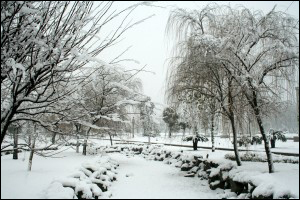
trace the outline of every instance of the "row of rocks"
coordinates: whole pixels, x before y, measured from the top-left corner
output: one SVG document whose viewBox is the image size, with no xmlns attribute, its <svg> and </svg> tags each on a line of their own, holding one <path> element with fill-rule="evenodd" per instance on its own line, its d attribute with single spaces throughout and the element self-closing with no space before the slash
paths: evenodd
<svg viewBox="0 0 300 200">
<path fill-rule="evenodd" d="M 186 172 L 185 177 L 197 177 L 208 180 L 209 185 L 212 190 L 219 188 L 228 191 L 224 197 L 225 199 L 232 197 L 242 198 L 265 199 L 274 199 L 274 195 L 271 191 L 267 194 L 257 194 L 257 192 L 254 192 L 259 185 L 250 180 L 243 181 L 237 180 L 235 174 L 237 168 L 235 163 L 230 161 L 215 161 L 210 159 L 204 158 L 200 155 L 196 155 L 186 154 L 182 152 L 174 152 L 165 150 L 159 145 L 132 145 L 130 146 L 126 146 L 118 147 L 120 151 L 128 155 L 134 155 L 139 154 L 146 159 L 151 160 L 164 162 L 164 163 L 175 166 L 181 170 Z M 288 192 L 287 193 L 283 193 L 279 196 L 275 197 L 288 199 L 294 196 Z"/>
</svg>

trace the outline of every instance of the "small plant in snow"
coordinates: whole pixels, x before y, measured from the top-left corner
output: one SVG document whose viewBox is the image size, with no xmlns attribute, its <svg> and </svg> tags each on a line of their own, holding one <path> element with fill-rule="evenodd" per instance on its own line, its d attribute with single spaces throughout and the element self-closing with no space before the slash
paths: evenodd
<svg viewBox="0 0 300 200">
<path fill-rule="evenodd" d="M 260 136 L 253 136 L 252 139 L 252 143 L 250 144 L 262 144 L 262 137 Z"/>
<path fill-rule="evenodd" d="M 242 146 L 247 146 L 251 143 L 251 139 L 246 136 L 242 136 L 238 141 L 239 145 Z"/>
<path fill-rule="evenodd" d="M 275 148 L 275 144 L 276 140 L 280 140 L 284 142 L 288 141 L 287 140 L 283 132 L 284 131 L 276 131 L 272 129 L 270 129 L 269 133 L 268 137 L 269 136 L 271 144 L 271 148 Z"/>
<path fill-rule="evenodd" d="M 188 136 L 184 138 L 183 137 L 183 141 L 191 141 L 193 142 L 193 146 L 194 150 L 197 150 L 197 145 L 198 141 L 205 142 L 209 141 L 208 140 L 208 138 L 204 136 L 199 136 L 201 135 L 197 134 L 193 136 Z"/>
</svg>

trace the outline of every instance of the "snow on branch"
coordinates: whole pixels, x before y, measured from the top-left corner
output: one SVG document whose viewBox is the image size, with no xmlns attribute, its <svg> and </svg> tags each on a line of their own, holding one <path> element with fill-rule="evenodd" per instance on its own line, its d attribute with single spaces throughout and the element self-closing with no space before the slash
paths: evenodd
<svg viewBox="0 0 300 200">
<path fill-rule="evenodd" d="M 76 120 L 76 122 L 80 124 L 94 129 L 101 130 L 110 130 L 110 128 L 106 127 L 100 127 L 96 125 L 92 124 L 91 123 L 80 120 Z"/>
</svg>

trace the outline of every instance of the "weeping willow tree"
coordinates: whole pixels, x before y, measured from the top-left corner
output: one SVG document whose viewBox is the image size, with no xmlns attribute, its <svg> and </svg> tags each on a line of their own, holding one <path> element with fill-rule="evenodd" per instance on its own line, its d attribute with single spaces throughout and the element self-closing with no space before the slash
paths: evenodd
<svg viewBox="0 0 300 200">
<path fill-rule="evenodd" d="M 196 109 L 198 113 L 197 117 L 192 117 L 193 119 L 200 120 L 205 127 L 205 124 L 210 125 L 210 130 L 212 145 L 212 150 L 214 153 L 215 145 L 214 147 L 215 118 L 217 113 L 220 112 L 231 122 L 232 131 L 234 136 L 234 148 L 236 157 L 236 161 L 239 166 L 242 164 L 239 156 L 237 145 L 237 132 L 235 126 L 236 113 L 234 112 L 238 104 L 236 97 L 239 93 L 238 87 L 234 84 L 232 79 L 228 79 L 226 75 L 226 71 L 208 55 L 209 51 L 203 43 L 199 43 L 193 36 L 190 36 L 185 44 L 181 41 L 180 46 L 182 50 L 180 53 L 181 57 L 175 56 L 171 61 L 168 73 L 167 86 L 167 95 L 170 102 L 177 102 L 177 107 L 181 104 L 189 104 L 189 113 L 193 114 Z"/>
<path fill-rule="evenodd" d="M 223 112 L 229 118 L 234 136 L 234 146 L 236 146 L 235 120 L 236 116 L 235 110 L 244 104 L 249 107 L 258 126 L 263 139 L 268 161 L 269 173 L 274 172 L 273 162 L 268 140 L 262 120 L 264 115 L 267 115 L 283 101 L 284 94 L 278 92 L 279 88 L 274 83 L 272 77 L 280 77 L 289 81 L 292 74 L 299 65 L 299 51 L 297 35 L 299 28 L 298 21 L 285 13 L 275 11 L 275 7 L 267 14 L 257 11 L 252 12 L 248 9 L 243 7 L 232 8 L 228 6 L 222 6 L 211 4 L 202 9 L 190 11 L 178 9 L 172 11 L 169 18 L 166 31 L 167 34 L 175 33 L 177 44 L 174 49 L 174 55 L 168 73 L 168 98 L 183 101 L 182 96 L 198 94 L 218 101 Z M 239 166 L 237 149 L 235 149 L 238 164 Z"/>
</svg>

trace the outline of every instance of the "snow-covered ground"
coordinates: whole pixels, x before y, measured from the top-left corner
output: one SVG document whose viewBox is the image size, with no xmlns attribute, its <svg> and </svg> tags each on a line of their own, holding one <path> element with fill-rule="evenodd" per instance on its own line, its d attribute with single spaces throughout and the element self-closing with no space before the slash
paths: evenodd
<svg viewBox="0 0 300 200">
<path fill-rule="evenodd" d="M 152 161 L 147 160 L 139 156 L 129 157 L 118 153 L 108 154 L 121 165 L 118 169 L 117 181 L 113 182 L 108 192 L 112 194 L 111 198 L 119 199 L 124 198 L 186 198 L 184 199 L 193 198 L 221 198 L 225 191 L 218 189 L 213 191 L 209 189 L 208 181 L 197 178 L 191 178 L 183 177 L 184 173 L 173 166 L 167 165 L 162 162 Z M 64 146 L 67 150 L 55 156 L 62 158 L 45 158 L 35 155 L 33 162 L 33 167 L 31 172 L 27 172 L 28 159 L 29 153 L 25 152 L 19 153 L 19 160 L 12 160 L 12 155 L 1 156 L 1 198 L 31 198 L 36 199 L 41 198 L 45 198 L 45 193 L 53 180 L 59 179 L 67 176 L 73 173 L 83 163 L 94 159 L 95 155 L 84 156 L 76 153 L 74 149 Z M 274 163 L 275 167 L 275 174 L 268 174 L 267 163 L 259 163 L 243 162 L 243 166 L 238 169 L 240 171 L 247 171 L 260 174 L 254 179 L 267 180 L 272 183 L 276 183 L 277 187 L 272 189 L 280 191 L 288 189 L 293 194 L 299 197 L 299 164 Z M 209 159 L 216 160 L 221 162 L 225 160 L 224 156 L 227 152 L 218 150 L 213 153 L 208 149 L 201 149 L 194 151 L 190 148 L 181 147 L 165 146 L 164 149 L 174 151 L 182 151 L 187 154 L 197 155 L 201 155 L 205 158 L 209 153 Z M 102 145 L 110 145 L 109 141 L 92 140 Z M 266 185 L 266 188 L 270 186 Z"/>
<path fill-rule="evenodd" d="M 25 152 L 25 158 L 24 156 L 24 152 L 18 155 L 21 157 L 17 160 L 12 160 L 12 155 L 1 156 L 1 199 L 29 199 L 33 198 L 34 199 L 43 198 L 44 192 L 49 186 L 53 180 L 67 176 L 80 166 L 84 162 L 92 159 L 96 156 L 83 156 L 80 154 L 76 154 L 74 150 L 68 148 L 68 150 L 57 155 L 55 155 L 63 158 L 46 158 L 34 155 L 33 162 L 32 171 L 30 172 L 27 171 L 29 152 Z"/>
<path fill-rule="evenodd" d="M 176 168 L 162 163 L 163 162 L 148 161 L 140 157 L 134 157 L 128 158 L 120 154 L 113 154 L 110 156 L 121 164 L 118 170 L 119 174 L 116 181 L 109 190 L 112 194 L 112 198 L 120 199 L 123 198 L 201 198 L 217 198 L 218 191 L 211 191 L 208 186 L 207 181 L 196 179 L 185 178 L 181 172 Z M 12 155 L 1 156 L 1 199 L 31 199 L 45 198 L 45 193 L 52 181 L 68 176 L 77 169 L 81 164 L 94 158 L 96 156 L 82 156 L 82 154 L 77 154 L 71 149 L 57 155 L 63 158 L 45 158 L 35 155 L 33 162 L 33 168 L 31 172 L 27 171 L 28 158 L 29 154 L 20 153 L 20 160 L 12 160 Z M 105 140 L 103 143 L 107 143 Z"/>
<path fill-rule="evenodd" d="M 113 184 L 111 191 L 113 195 L 112 198 L 117 199 L 209 199 L 218 198 L 219 194 L 223 193 L 221 190 L 211 191 L 206 180 L 201 180 L 197 178 L 189 178 L 183 177 L 183 172 L 172 166 L 159 162 L 145 160 L 144 158 L 136 156 L 128 158 L 126 156 L 119 154 L 113 154 L 112 158 L 118 161 L 120 165 L 118 181 Z"/>
</svg>

